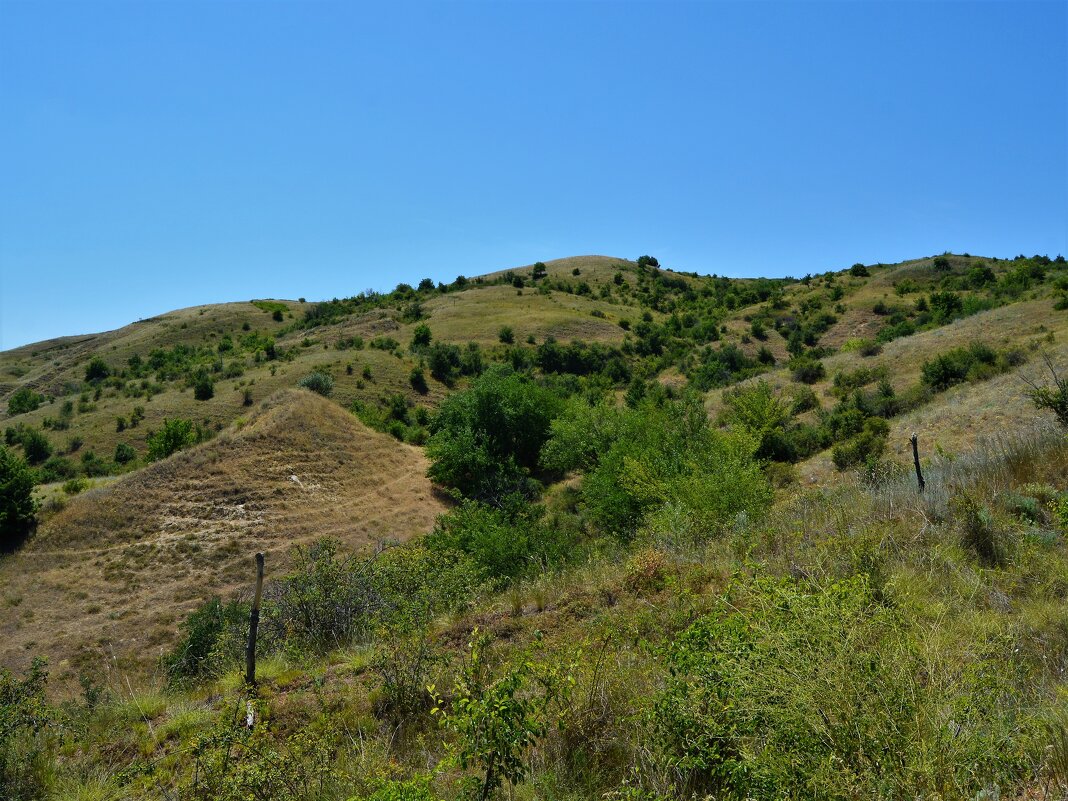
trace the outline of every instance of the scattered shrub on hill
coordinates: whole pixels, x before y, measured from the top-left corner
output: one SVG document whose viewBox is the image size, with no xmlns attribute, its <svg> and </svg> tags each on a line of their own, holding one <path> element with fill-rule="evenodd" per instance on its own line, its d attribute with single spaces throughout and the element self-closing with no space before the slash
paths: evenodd
<svg viewBox="0 0 1068 801">
<path fill-rule="evenodd" d="M 205 373 L 201 373 L 194 377 L 194 398 L 199 401 L 203 401 L 210 400 L 214 395 L 214 384 L 210 377 Z"/>
<path fill-rule="evenodd" d="M 170 456 L 197 443 L 198 439 L 198 434 L 192 421 L 185 419 L 177 418 L 171 419 L 165 418 L 160 429 L 150 433 L 146 440 L 147 448 L 147 456 L 149 460 L 156 461 Z"/>
<path fill-rule="evenodd" d="M 180 638 L 172 650 L 161 658 L 162 667 L 172 685 L 176 685 L 205 678 L 214 674 L 222 667 L 228 655 L 224 651 L 228 632 L 237 632 L 248 620 L 248 606 L 235 601 L 224 603 L 216 596 L 203 603 L 180 625 Z"/>
<path fill-rule="evenodd" d="M 327 373 L 320 371 L 315 371 L 298 380 L 298 386 L 317 393 L 325 397 L 331 395 L 334 384 L 333 378 Z"/>
<path fill-rule="evenodd" d="M 938 393 L 965 381 L 983 380 L 1005 371 L 1022 362 L 1022 354 L 1015 351 L 1000 353 L 980 342 L 973 342 L 969 346 L 957 348 L 941 354 L 931 360 L 925 361 L 922 367 L 922 382 Z"/>
<path fill-rule="evenodd" d="M 790 365 L 794 380 L 800 382 L 807 384 L 813 384 L 823 379 L 826 374 L 825 368 L 823 364 L 820 360 L 807 356 L 801 356 L 791 360 Z"/>
<path fill-rule="evenodd" d="M 498 332 L 498 338 L 501 343 L 509 345 L 514 344 L 514 332 L 511 326 L 502 326 Z"/>
<path fill-rule="evenodd" d="M 427 394 L 429 389 L 424 371 L 421 365 L 414 366 L 409 376 L 409 382 L 412 388 L 420 394 Z"/>
<path fill-rule="evenodd" d="M 0 552 L 12 549 L 24 540 L 36 524 L 37 505 L 33 497 L 34 478 L 32 472 L 24 460 L 4 446 L 0 446 Z"/>
<path fill-rule="evenodd" d="M 46 460 L 52 455 L 53 449 L 47 437 L 40 431 L 31 427 L 27 427 L 22 430 L 20 440 L 27 462 L 32 465 L 40 464 Z"/>
<path fill-rule="evenodd" d="M 861 263 L 856 263 L 850 267 L 849 274 L 854 277 L 867 277 L 871 275 L 867 267 Z"/>
<path fill-rule="evenodd" d="M 22 387 L 15 391 L 8 399 L 8 415 L 13 416 L 34 411 L 44 402 L 45 398 L 28 387 Z"/>
<path fill-rule="evenodd" d="M 107 378 L 111 373 L 109 366 L 99 357 L 93 357 L 88 364 L 85 371 L 85 381 L 92 383 L 98 383 Z"/>
<path fill-rule="evenodd" d="M 863 464 L 867 464 L 880 458 L 885 451 L 890 425 L 882 418 L 873 416 L 865 419 L 859 432 L 834 446 L 832 450 L 832 458 L 836 467 L 840 470 Z"/>
<path fill-rule="evenodd" d="M 659 408 L 645 402 L 636 409 L 621 409 L 609 446 L 599 454 L 583 480 L 582 495 L 589 518 L 603 532 L 628 541 L 644 523 L 653 523 L 648 516 L 666 507 L 686 517 L 694 538 L 704 540 L 716 535 L 740 513 L 758 516 L 770 500 L 770 489 L 753 457 L 757 444 L 749 436 L 729 435 L 713 430 L 702 407 L 695 403 L 666 403 Z"/>
<path fill-rule="evenodd" d="M 443 403 L 431 422 L 427 453 L 432 463 L 428 473 L 433 480 L 458 490 L 467 497 L 484 500 L 499 499 L 512 492 L 530 492 L 529 476 L 537 467 L 540 450 L 549 436 L 551 421 L 561 408 L 561 401 L 557 396 L 526 378 L 501 367 L 485 372 L 469 389 L 452 394 Z"/>
<path fill-rule="evenodd" d="M 430 328 L 425 324 L 421 324 L 416 326 L 413 332 L 411 344 L 411 350 L 418 352 L 430 345 L 432 338 L 432 334 Z"/>
<path fill-rule="evenodd" d="M 135 449 L 128 443 L 121 442 L 116 445 L 114 456 L 114 461 L 120 465 L 125 465 L 135 460 L 137 455 Z"/>
</svg>

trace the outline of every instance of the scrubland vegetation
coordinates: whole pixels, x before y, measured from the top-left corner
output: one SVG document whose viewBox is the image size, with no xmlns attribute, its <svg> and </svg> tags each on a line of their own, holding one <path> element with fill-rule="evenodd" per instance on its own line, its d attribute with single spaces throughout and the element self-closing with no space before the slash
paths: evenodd
<svg viewBox="0 0 1068 801">
<path fill-rule="evenodd" d="M 952 336 L 970 315 L 1025 301 L 1060 307 L 1068 289 L 1064 259 L 987 260 L 947 255 L 902 266 L 871 265 L 800 279 L 745 281 L 669 273 L 651 257 L 529 269 L 314 304 L 256 303 L 276 326 L 271 347 L 230 336 L 227 351 L 266 382 L 276 366 L 298 362 L 289 382 L 335 400 L 369 426 L 425 450 L 430 477 L 449 501 L 430 529 L 408 539 L 351 547 L 338 537 L 304 538 L 287 554 L 270 555 L 255 689 L 244 686 L 243 651 L 250 601 L 247 591 L 204 599 L 177 627 L 151 671 L 127 671 L 113 658 L 0 672 L 0 796 L 14 798 L 421 799 L 1056 799 L 1068 796 L 1068 468 L 1061 328 L 987 330 L 985 338 Z M 271 447 L 258 416 L 218 435 L 194 410 L 219 402 L 218 351 L 183 345 L 182 355 L 119 365 L 94 355 L 85 366 L 79 404 L 144 396 L 140 381 L 183 384 L 190 413 L 154 421 L 144 450 L 116 452 L 107 472 L 135 469 L 149 460 L 206 460 L 211 445 Z M 923 446 L 924 493 L 889 441 L 899 422 L 1033 366 L 1015 389 L 1033 415 L 1010 430 L 976 432 L 955 450 Z M 0 455 L 0 481 L 18 501 L 2 509 L 12 548 L 30 534 L 38 514 L 31 485 L 49 479 L 52 441 L 16 418 L 55 406 L 38 387 L 10 394 L 8 447 Z M 454 309 L 482 292 L 576 297 L 605 337 L 562 342 L 544 330 L 469 317 L 467 341 L 451 334 Z M 49 530 L 52 509 L 25 548 L 76 539 L 77 516 Z M 834 480 L 809 485 L 796 471 L 822 453 L 834 463 Z M 303 397 L 334 410 L 330 402 L 302 392 L 270 407 L 280 423 Z M 322 353 L 377 353 L 375 362 L 328 365 Z M 890 353 L 912 337 L 917 344 L 908 370 Z M 197 381 L 212 383 L 213 397 L 198 398 Z M 91 475 L 84 467 L 63 473 L 67 482 Z"/>
</svg>

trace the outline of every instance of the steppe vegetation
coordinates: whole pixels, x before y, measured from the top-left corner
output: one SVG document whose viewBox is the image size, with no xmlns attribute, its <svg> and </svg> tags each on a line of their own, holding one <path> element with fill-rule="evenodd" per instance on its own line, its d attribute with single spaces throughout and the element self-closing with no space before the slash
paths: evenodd
<svg viewBox="0 0 1068 801">
<path fill-rule="evenodd" d="M 9 384 L 6 446 L 0 456 L 5 540 L 18 552 L 0 561 L 9 670 L 0 671 L 0 795 L 18 798 L 517 799 L 1056 799 L 1068 796 L 1068 441 L 1065 436 L 1068 270 L 1062 258 L 982 259 L 948 254 L 898 265 L 866 265 L 799 279 L 746 281 L 672 273 L 646 255 L 632 263 L 592 257 L 318 303 L 267 301 L 180 313 L 147 337 L 142 323 L 85 346 L 60 341 L 2 354 Z M 101 571 L 94 593 L 117 581 L 140 609 L 126 624 L 141 627 L 179 600 L 147 661 L 114 652 L 115 631 L 77 649 L 80 607 L 59 623 L 34 581 L 56 594 L 71 576 L 49 562 L 94 552 Z M 256 688 L 242 681 L 252 554 L 271 544 Z M 54 665 L 34 660 L 43 619 L 65 628 Z M 412 489 L 390 509 L 386 495 L 360 495 L 403 473 Z M 918 493 L 906 433 L 919 430 L 926 489 Z M 373 532 L 357 531 L 358 517 L 394 513 Z M 203 507 L 159 514 L 164 495 Z M 56 492 L 71 481 L 112 481 L 92 491 Z M 194 573 L 170 578 L 168 565 L 185 565 Z M 83 443 L 57 448 L 56 431 Z"/>
</svg>

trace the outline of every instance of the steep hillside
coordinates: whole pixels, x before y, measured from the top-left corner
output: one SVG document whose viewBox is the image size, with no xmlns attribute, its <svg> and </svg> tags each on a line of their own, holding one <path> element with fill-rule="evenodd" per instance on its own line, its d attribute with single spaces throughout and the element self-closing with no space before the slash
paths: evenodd
<svg viewBox="0 0 1068 801">
<path fill-rule="evenodd" d="M 353 548 L 379 541 L 402 540 L 427 530 L 444 507 L 426 478 L 426 463 L 420 451 L 368 429 L 348 412 L 312 393 L 290 389 L 275 395 L 211 442 L 152 465 L 103 488 L 76 497 L 44 524 L 36 536 L 15 555 L 0 560 L 0 603 L 6 611 L 0 617 L 0 665 L 20 665 L 32 654 L 48 654 L 60 673 L 114 659 L 128 665 L 150 666 L 163 645 L 173 641 L 176 623 L 205 598 L 216 593 L 227 595 L 248 584 L 253 553 L 266 550 L 271 573 L 283 571 L 291 547 L 322 537 L 333 537 Z"/>
</svg>

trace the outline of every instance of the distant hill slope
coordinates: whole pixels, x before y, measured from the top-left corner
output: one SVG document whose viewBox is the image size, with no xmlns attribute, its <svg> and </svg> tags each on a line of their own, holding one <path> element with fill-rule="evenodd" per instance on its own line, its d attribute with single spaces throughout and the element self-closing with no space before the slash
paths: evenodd
<svg viewBox="0 0 1068 801">
<path fill-rule="evenodd" d="M 369 429 L 337 405 L 305 390 L 287 390 L 270 397 L 241 424 L 203 445 L 147 467 L 108 486 L 73 499 L 16 555 L 0 560 L 0 665 L 20 665 L 33 653 L 52 656 L 61 674 L 68 668 L 91 666 L 110 656 L 149 667 L 163 645 L 172 642 L 177 625 L 196 604 L 213 594 L 228 594 L 249 583 L 255 551 L 267 551 L 269 571 L 277 576 L 287 563 L 287 552 L 295 545 L 328 535 L 353 548 L 379 540 L 402 540 L 429 529 L 444 506 L 431 489 L 421 451 Z"/>
</svg>

